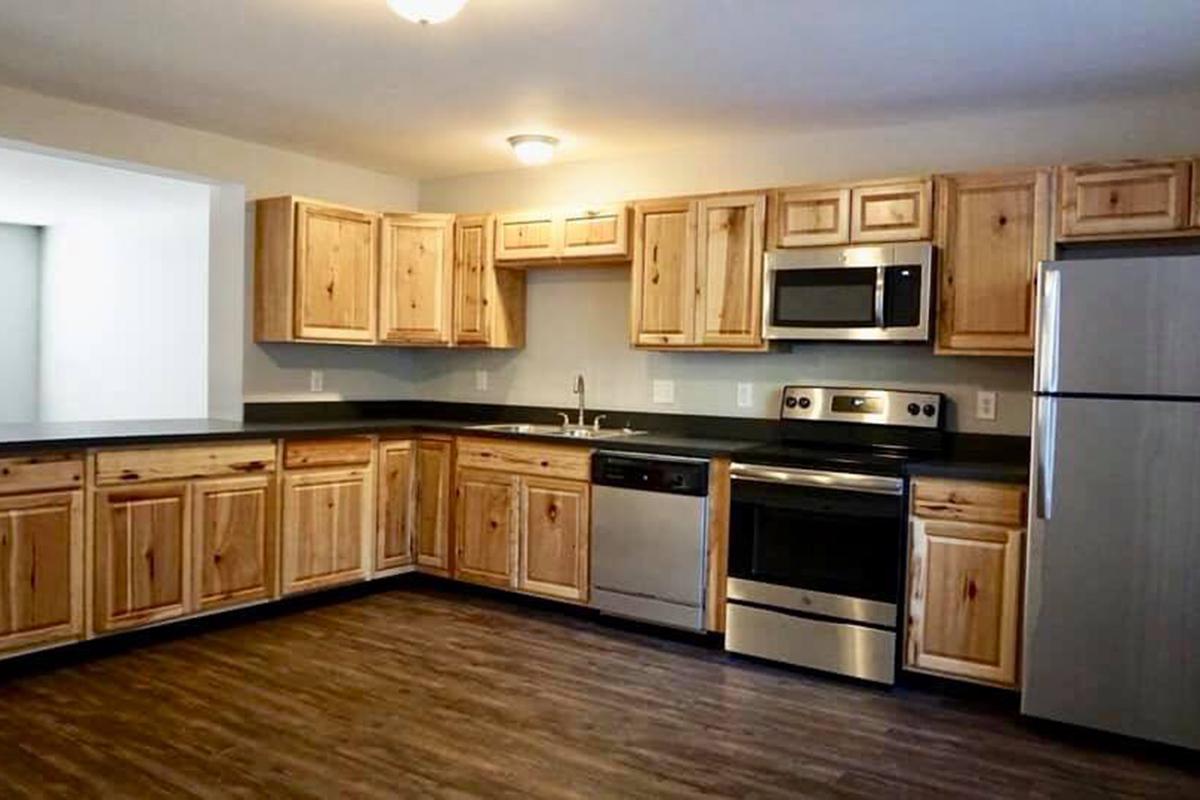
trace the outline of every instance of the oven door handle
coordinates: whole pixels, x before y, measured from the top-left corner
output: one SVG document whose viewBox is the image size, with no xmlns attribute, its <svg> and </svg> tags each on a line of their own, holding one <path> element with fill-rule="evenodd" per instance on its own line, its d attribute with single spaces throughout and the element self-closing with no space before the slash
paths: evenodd
<svg viewBox="0 0 1200 800">
<path fill-rule="evenodd" d="M 903 478 L 828 471 L 733 463 L 730 468 L 730 476 L 732 480 L 749 482 L 800 486 L 814 488 L 897 496 L 903 495 L 904 483 Z"/>
</svg>

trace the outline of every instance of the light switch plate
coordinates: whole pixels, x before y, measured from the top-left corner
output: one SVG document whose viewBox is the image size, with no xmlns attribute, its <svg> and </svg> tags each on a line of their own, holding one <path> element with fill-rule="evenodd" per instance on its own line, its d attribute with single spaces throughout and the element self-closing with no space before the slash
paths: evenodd
<svg viewBox="0 0 1200 800">
<path fill-rule="evenodd" d="M 739 382 L 737 385 L 737 406 L 740 408 L 750 408 L 753 404 L 753 384 L 746 382 Z"/>
<path fill-rule="evenodd" d="M 976 414 L 977 419 L 983 420 L 994 421 L 997 415 L 997 393 L 993 391 L 977 391 Z"/>
<path fill-rule="evenodd" d="M 323 370 L 310 370 L 310 391 L 316 393 L 323 392 L 324 375 Z"/>
<path fill-rule="evenodd" d="M 675 401 L 675 384 L 673 380 L 654 380 L 652 383 L 652 399 L 655 404 L 673 404 Z"/>
<path fill-rule="evenodd" d="M 483 369 L 477 369 L 475 372 L 475 387 L 476 391 L 483 392 L 487 391 L 489 375 L 487 370 Z"/>
</svg>

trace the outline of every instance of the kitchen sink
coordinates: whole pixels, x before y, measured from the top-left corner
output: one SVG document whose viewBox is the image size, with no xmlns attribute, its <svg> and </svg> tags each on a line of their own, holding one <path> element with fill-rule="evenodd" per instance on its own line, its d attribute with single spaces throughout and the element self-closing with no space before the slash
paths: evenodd
<svg viewBox="0 0 1200 800">
<path fill-rule="evenodd" d="M 594 440 L 607 439 L 644 434 L 646 432 L 627 429 L 606 429 L 589 426 L 517 423 L 494 423 L 468 426 L 470 430 L 476 430 L 519 435 L 546 436 Z"/>
</svg>

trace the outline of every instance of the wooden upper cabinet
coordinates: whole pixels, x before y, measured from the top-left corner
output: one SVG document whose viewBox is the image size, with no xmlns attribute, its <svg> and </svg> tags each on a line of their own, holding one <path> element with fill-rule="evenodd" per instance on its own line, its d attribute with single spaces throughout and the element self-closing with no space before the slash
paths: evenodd
<svg viewBox="0 0 1200 800">
<path fill-rule="evenodd" d="M 450 549 L 450 507 L 453 443 L 448 439 L 421 438 L 415 445 L 413 526 L 417 565 L 421 571 L 448 576 L 451 566 Z"/>
<path fill-rule="evenodd" d="M 500 587 L 510 587 L 516 584 L 519 514 L 519 477 L 501 472 L 459 468 L 456 482 L 456 507 L 454 516 L 456 551 L 454 574 L 458 579 Z"/>
<path fill-rule="evenodd" d="M 415 450 L 413 441 L 395 441 L 380 443 L 377 514 L 378 518 L 375 544 L 376 548 L 374 568 L 376 572 L 411 565 L 414 561 L 413 534 L 414 530 L 413 519 Z"/>
<path fill-rule="evenodd" d="M 485 215 L 471 217 L 461 216 L 455 222 L 455 250 L 453 290 L 453 343 L 458 346 L 475 346 L 495 348 L 518 348 L 524 346 L 525 276 L 524 271 L 511 269 L 496 269 L 493 254 L 493 217 Z"/>
<path fill-rule="evenodd" d="M 587 482 L 525 476 L 521 480 L 521 503 L 522 514 L 518 589 L 547 596 L 583 602 L 587 600 L 589 583 L 590 486 Z"/>
<path fill-rule="evenodd" d="M 454 253 L 454 215 L 432 214 L 387 214 L 382 220 L 379 306 L 380 310 L 380 340 L 386 343 L 448 345 L 451 339 L 453 259 Z"/>
<path fill-rule="evenodd" d="M 1002 173 L 946 176 L 937 178 L 938 209 L 935 239 L 939 248 L 939 304 L 937 348 L 938 354 L 1007 355 L 1033 355 L 1037 263 L 1051 257 L 1051 173 L 1047 170 L 1027 170 Z"/>
<path fill-rule="evenodd" d="M 282 587 L 285 594 L 358 580 L 366 576 L 375 524 L 373 481 L 370 468 L 343 469 L 309 470 L 285 474 L 283 480 L 282 556 Z"/>
<path fill-rule="evenodd" d="M 850 240 L 851 189 L 838 187 L 822 188 L 779 190 L 772 195 L 772 247 L 798 247 L 847 244 Z"/>
<path fill-rule="evenodd" d="M 1200 159 L 1196 159 L 1191 162 L 1191 188 L 1192 192 L 1191 201 L 1191 226 L 1196 229 L 1200 229 Z"/>
<path fill-rule="evenodd" d="M 84 506 L 82 491 L 73 491 L 0 497 L 0 653 L 79 638 L 83 635 Z"/>
<path fill-rule="evenodd" d="M 259 200 L 256 205 L 254 332 L 256 341 L 317 341 L 370 344 L 376 337 L 379 218 L 377 214 L 286 197 Z"/>
<path fill-rule="evenodd" d="M 496 262 L 513 262 L 531 264 L 575 260 L 605 262 L 625 261 L 629 259 L 629 208 L 625 203 L 576 209 L 561 209 L 498 214 L 495 219 L 494 253 Z"/>
<path fill-rule="evenodd" d="M 1010 687 L 1018 686 L 1018 653 L 1023 530 L 972 523 L 913 519 L 909 572 L 909 609 L 904 662 L 907 667 Z"/>
<path fill-rule="evenodd" d="M 562 248 L 562 228 L 554 213 L 547 211 L 534 211 L 502 214 L 495 216 L 495 260 L 500 261 L 532 261 L 558 258 Z"/>
<path fill-rule="evenodd" d="M 762 320 L 761 315 L 764 237 L 766 206 L 765 194 L 724 196 L 703 199 L 698 203 L 699 237 L 697 252 L 697 272 L 696 333 L 699 344 L 732 347 L 746 346 L 757 347 L 762 344 Z"/>
<path fill-rule="evenodd" d="M 567 259 L 609 257 L 628 260 L 630 251 L 629 232 L 629 208 L 625 203 L 565 212 L 562 217 L 562 257 Z"/>
<path fill-rule="evenodd" d="M 202 610 L 272 597 L 275 593 L 277 554 L 276 550 L 275 477 L 259 476 L 198 481 L 193 484 L 192 514 L 194 610 Z"/>
<path fill-rule="evenodd" d="M 95 612 L 94 621 L 97 631 L 110 631 L 181 616 L 191 610 L 191 522 L 189 485 L 182 482 L 100 490 L 95 493 Z"/>
<path fill-rule="evenodd" d="M 932 182 L 927 180 L 855 186 L 851 192 L 851 241 L 857 243 L 886 242 L 928 239 L 932 234 Z"/>
<path fill-rule="evenodd" d="M 1169 234 L 1181 231 L 1189 227 L 1189 203 L 1191 166 L 1187 160 L 1164 160 L 1086 164 L 1060 167 L 1058 184 L 1059 238 L 1117 238 Z"/>
<path fill-rule="evenodd" d="M 632 340 L 635 345 L 658 346 L 687 345 L 695 342 L 696 240 L 698 205 L 697 201 L 684 199 L 634 204 L 635 223 L 631 310 Z"/>
</svg>

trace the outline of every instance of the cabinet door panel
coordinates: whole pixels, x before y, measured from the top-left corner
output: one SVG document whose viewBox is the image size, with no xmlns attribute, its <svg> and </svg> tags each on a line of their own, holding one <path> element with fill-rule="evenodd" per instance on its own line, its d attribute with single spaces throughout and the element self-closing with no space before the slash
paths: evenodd
<svg viewBox="0 0 1200 800">
<path fill-rule="evenodd" d="M 851 241 L 864 243 L 914 240 L 930 238 L 932 231 L 932 183 L 926 180 L 856 187 L 851 190 Z"/>
<path fill-rule="evenodd" d="M 195 607 L 201 610 L 238 603 L 269 598 L 275 595 L 276 539 L 275 512 L 275 478 L 266 476 L 248 478 L 200 481 L 193 485 L 193 538 L 195 545 L 193 586 L 196 594 Z"/>
<path fill-rule="evenodd" d="M 1187 227 L 1187 217 L 1190 165 L 1185 161 L 1139 161 L 1108 164 L 1077 165 L 1060 168 L 1060 237 L 1113 237 L 1175 232 Z"/>
<path fill-rule="evenodd" d="M 416 560 L 420 570 L 443 575 L 449 575 L 450 565 L 449 523 L 450 518 L 451 470 L 453 447 L 451 441 L 422 439 L 417 442 L 415 450 L 415 500 L 413 512 L 415 529 Z"/>
<path fill-rule="evenodd" d="M 367 545 L 374 527 L 373 496 L 369 470 L 354 469 L 286 474 L 284 478 L 283 519 L 283 592 L 287 593 L 353 581 L 365 577 L 367 564 Z"/>
<path fill-rule="evenodd" d="M 79 638 L 83 632 L 83 499 L 80 491 L 0 498 L 0 652 Z"/>
<path fill-rule="evenodd" d="M 762 342 L 761 295 L 763 267 L 763 243 L 766 202 L 764 194 L 705 199 L 699 202 L 698 292 L 696 331 L 701 345 L 758 347 Z"/>
<path fill-rule="evenodd" d="M 940 294 L 938 352 L 964 351 L 1010 355 L 1032 354 L 1036 263 L 1050 257 L 1050 177 L 1047 171 L 1027 171 L 1003 174 L 953 176 L 938 180 L 938 242 L 940 249 Z"/>
<path fill-rule="evenodd" d="M 492 271 L 490 217 L 459 218 L 456 227 L 454 294 L 454 342 L 460 344 L 488 344 L 487 316 L 489 301 L 489 278 Z"/>
<path fill-rule="evenodd" d="M 297 206 L 296 261 L 296 334 L 298 338 L 337 341 L 371 341 L 375 339 L 378 218 L 374 215 L 300 202 Z"/>
<path fill-rule="evenodd" d="M 190 611 L 191 556 L 190 551 L 190 494 L 186 483 L 147 485 L 136 489 L 113 489 L 96 492 L 95 623 L 99 631 L 115 630 L 179 616 Z"/>
<path fill-rule="evenodd" d="M 510 587 L 516 584 L 516 553 L 518 545 L 519 479 L 512 475 L 484 470 L 458 469 L 456 480 L 455 542 L 456 548 L 455 578 L 500 587 Z"/>
<path fill-rule="evenodd" d="M 521 534 L 519 588 L 526 591 L 564 599 L 586 601 L 588 594 L 588 567 L 590 520 L 590 486 L 585 482 L 526 477 L 521 479 Z"/>
<path fill-rule="evenodd" d="M 662 203 L 640 203 L 635 206 L 635 247 L 632 278 L 632 301 L 631 306 L 632 340 L 635 345 L 656 346 L 686 345 L 694 342 L 696 275 L 696 203 L 687 201 L 669 201 Z"/>
<path fill-rule="evenodd" d="M 531 261 L 558 257 L 561 253 L 561 224 L 551 212 L 522 212 L 497 215 L 496 224 L 495 259 L 499 261 Z"/>
<path fill-rule="evenodd" d="M 906 666 L 1008 686 L 1017 686 L 1017 655 L 1023 531 L 969 523 L 929 521 L 913 518 L 910 557 L 909 613 L 905 659 Z"/>
<path fill-rule="evenodd" d="M 850 242 L 850 219 L 851 193 L 849 188 L 832 188 L 828 189 L 801 189 L 780 191 L 774 196 L 772 213 L 776 247 L 799 247 L 844 244 Z"/>
<path fill-rule="evenodd" d="M 451 293 L 453 262 L 453 215 L 425 214 L 386 215 L 383 220 L 380 307 L 381 340 L 395 343 L 448 344 L 451 336 Z"/>
<path fill-rule="evenodd" d="M 629 217 L 628 207 L 622 204 L 569 212 L 565 214 L 562 221 L 563 233 L 562 257 L 567 258 L 587 258 L 610 257 L 626 260 L 629 256 L 629 239 L 628 235 Z"/>
<path fill-rule="evenodd" d="M 414 498 L 414 474 L 415 450 L 412 441 L 386 442 L 380 445 L 378 519 L 375 567 L 376 571 L 401 567 L 413 563 L 413 517 L 411 511 Z"/>
</svg>

